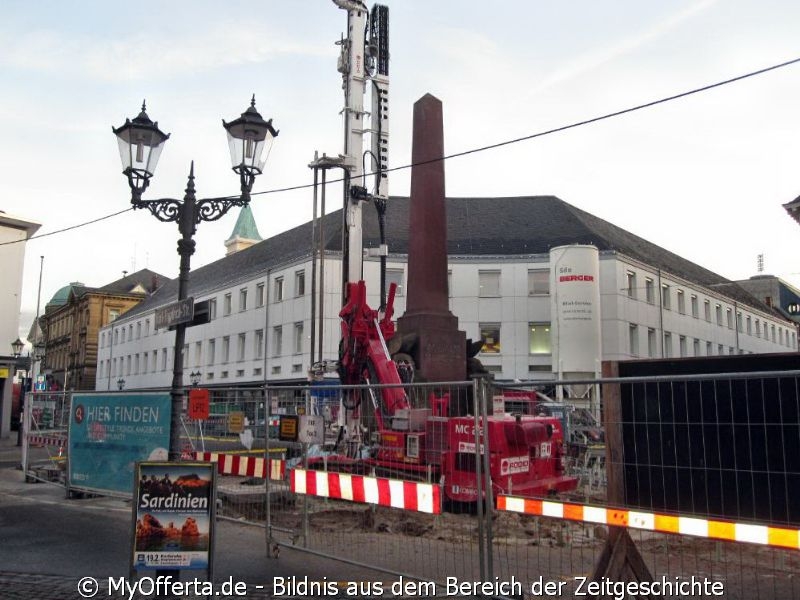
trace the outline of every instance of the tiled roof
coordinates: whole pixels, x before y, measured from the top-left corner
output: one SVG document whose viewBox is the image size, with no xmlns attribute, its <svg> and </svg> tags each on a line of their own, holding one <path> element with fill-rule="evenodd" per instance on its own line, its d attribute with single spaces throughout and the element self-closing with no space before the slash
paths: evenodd
<svg viewBox="0 0 800 600">
<path fill-rule="evenodd" d="M 528 196 L 492 198 L 446 198 L 448 228 L 447 247 L 449 256 L 503 256 L 545 254 L 553 247 L 571 244 L 592 244 L 601 251 L 615 251 L 690 282 L 717 289 L 722 293 L 749 306 L 775 314 L 769 307 L 729 280 L 623 229 L 552 196 Z M 312 222 L 308 222 L 192 271 L 190 276 L 189 295 L 197 296 L 264 273 L 269 269 L 310 255 Z M 388 246 L 391 254 L 408 254 L 409 197 L 392 197 L 387 204 L 386 225 Z M 150 297 L 127 313 L 126 317 L 147 311 L 172 301 L 177 297 L 177 280 L 171 280 Z M 341 251 L 341 209 L 325 215 L 324 224 L 327 251 Z M 377 212 L 367 204 L 363 211 L 364 247 L 376 247 L 379 243 Z"/>
</svg>

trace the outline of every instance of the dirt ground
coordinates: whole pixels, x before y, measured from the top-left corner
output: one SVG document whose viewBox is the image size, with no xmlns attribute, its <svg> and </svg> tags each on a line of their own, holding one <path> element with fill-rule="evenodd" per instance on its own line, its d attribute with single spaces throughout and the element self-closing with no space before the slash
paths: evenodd
<svg viewBox="0 0 800 600">
<path fill-rule="evenodd" d="M 447 513 L 432 515 L 311 497 L 297 497 L 284 490 L 273 490 L 270 519 L 275 539 L 283 543 L 301 546 L 398 574 L 403 573 L 425 580 L 442 582 L 448 577 L 456 577 L 461 581 L 485 580 L 489 575 L 481 569 L 479 536 L 488 534 L 476 515 Z M 800 598 L 800 552 L 784 551 L 745 544 L 736 544 L 632 530 L 631 535 L 654 580 L 697 577 L 723 582 L 725 599 L 769 599 Z M 608 536 L 606 527 L 510 513 L 496 513 L 491 521 L 491 558 L 491 574 L 501 581 L 510 581 L 512 577 L 523 583 L 524 598 L 533 598 L 529 584 L 541 577 L 546 581 L 565 582 L 564 593 L 569 597 L 577 578 L 590 576 Z M 252 490 L 246 501 L 222 494 L 223 512 L 238 518 L 263 522 L 266 514 L 263 490 Z"/>
</svg>

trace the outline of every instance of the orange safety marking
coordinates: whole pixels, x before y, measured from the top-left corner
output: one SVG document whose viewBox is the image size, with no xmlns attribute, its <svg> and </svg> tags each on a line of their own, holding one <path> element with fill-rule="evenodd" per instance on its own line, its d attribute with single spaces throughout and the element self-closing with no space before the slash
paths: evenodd
<svg viewBox="0 0 800 600">
<path fill-rule="evenodd" d="M 563 510 L 564 518 L 569 520 L 578 521 L 584 521 L 584 507 L 580 505 L 570 504 L 564 504 Z"/>
<path fill-rule="evenodd" d="M 655 514 L 655 530 L 658 531 L 670 533 L 679 533 L 679 519 L 675 516 L 663 515 Z"/>
<path fill-rule="evenodd" d="M 626 510 L 607 509 L 607 525 L 615 526 L 628 527 L 628 511 Z"/>
<path fill-rule="evenodd" d="M 800 531 L 795 530 L 771 527 L 768 527 L 768 545 L 777 546 L 795 549 L 800 548 Z"/>
<path fill-rule="evenodd" d="M 708 536 L 711 538 L 731 541 L 735 541 L 736 538 L 735 533 L 735 523 L 708 520 Z"/>
</svg>

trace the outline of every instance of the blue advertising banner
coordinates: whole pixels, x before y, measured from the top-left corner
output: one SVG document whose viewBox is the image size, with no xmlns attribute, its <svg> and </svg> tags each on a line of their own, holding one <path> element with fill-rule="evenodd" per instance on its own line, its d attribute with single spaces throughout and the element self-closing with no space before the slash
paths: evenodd
<svg viewBox="0 0 800 600">
<path fill-rule="evenodd" d="M 109 393 L 105 394 L 74 394 L 72 400 L 69 434 L 69 486 L 84 489 L 129 494 L 136 462 L 148 460 L 166 460 L 168 455 L 171 409 L 171 400 L 168 393 Z"/>
</svg>

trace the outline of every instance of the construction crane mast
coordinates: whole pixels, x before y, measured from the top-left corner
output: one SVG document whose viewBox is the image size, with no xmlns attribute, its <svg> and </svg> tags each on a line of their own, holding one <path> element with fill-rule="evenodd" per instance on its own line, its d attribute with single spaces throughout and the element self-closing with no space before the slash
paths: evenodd
<svg viewBox="0 0 800 600">
<path fill-rule="evenodd" d="M 356 283 L 363 279 L 363 205 L 368 201 L 373 201 L 378 212 L 382 233 L 388 189 L 388 174 L 389 111 L 388 76 L 389 55 L 388 48 L 388 7 L 376 4 L 370 13 L 365 4 L 358 0 L 333 0 L 334 4 L 347 12 L 347 35 L 338 42 L 341 48 L 337 68 L 342 75 L 345 104 L 342 111 L 344 119 L 344 155 L 342 165 L 345 171 L 344 212 L 343 283 Z M 383 308 L 385 294 L 385 257 L 388 252 L 382 236 L 381 246 L 369 252 L 382 258 L 382 277 L 381 304 Z M 365 111 L 364 99 L 368 87 L 371 87 L 371 111 Z M 364 137 L 367 133 L 371 135 L 370 151 L 364 152 Z M 367 181 L 373 173 L 374 185 L 368 188 Z"/>
</svg>

